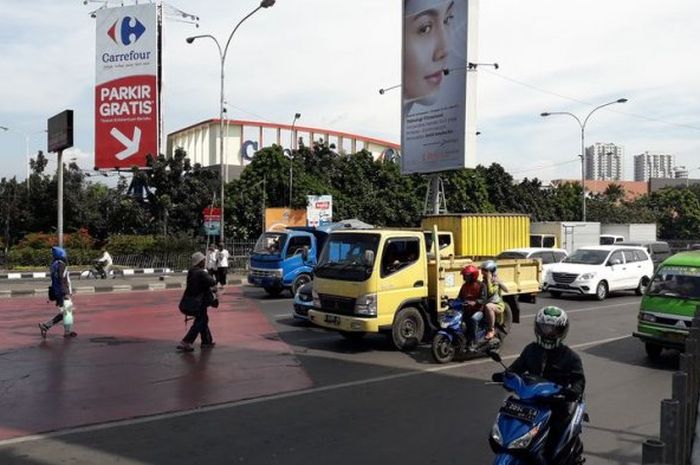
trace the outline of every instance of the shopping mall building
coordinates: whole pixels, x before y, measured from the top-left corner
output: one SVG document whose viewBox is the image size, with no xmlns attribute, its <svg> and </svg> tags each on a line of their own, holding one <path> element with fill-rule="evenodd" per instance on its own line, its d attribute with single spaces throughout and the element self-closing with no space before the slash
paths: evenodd
<svg viewBox="0 0 700 465">
<path fill-rule="evenodd" d="M 237 179 L 247 164 L 249 164 L 258 150 L 276 144 L 285 148 L 285 152 L 290 154 L 289 149 L 297 148 L 301 142 L 308 146 L 315 142 L 323 141 L 329 143 L 340 154 L 357 152 L 364 149 L 372 153 L 375 158 L 395 159 L 400 156 L 399 145 L 384 140 L 331 130 L 292 125 L 236 120 L 224 120 L 223 136 L 224 140 L 223 157 L 227 180 Z M 191 162 L 214 168 L 218 171 L 220 166 L 219 119 L 210 119 L 173 132 L 167 136 L 167 155 L 172 156 L 177 148 L 182 148 L 186 151 Z"/>
</svg>

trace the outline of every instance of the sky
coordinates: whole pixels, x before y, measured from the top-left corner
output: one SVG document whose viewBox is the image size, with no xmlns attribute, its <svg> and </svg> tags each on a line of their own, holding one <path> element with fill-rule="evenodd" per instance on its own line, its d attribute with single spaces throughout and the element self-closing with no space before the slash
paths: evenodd
<svg viewBox="0 0 700 465">
<path fill-rule="evenodd" d="M 539 117 L 544 111 L 568 111 L 583 119 L 597 105 L 625 97 L 630 102 L 605 108 L 592 115 L 586 126 L 586 146 L 596 142 L 612 142 L 625 147 L 624 179 L 633 179 L 633 156 L 648 150 L 674 154 L 677 164 L 691 168 L 691 177 L 700 177 L 700 62 L 698 58 L 700 3 L 696 0 L 652 1 L 648 0 L 480 0 L 478 12 L 478 56 L 469 57 L 470 62 L 499 64 L 499 70 L 485 66 L 477 68 L 477 163 L 500 163 L 517 178 L 580 178 L 580 128 L 572 118 L 563 116 Z M 378 90 L 401 82 L 401 0 L 278 0 L 272 8 L 261 10 L 243 24 L 233 38 L 226 64 L 226 98 L 231 118 L 290 124 L 296 112 L 303 114 L 299 125 L 331 129 L 400 142 L 400 89 L 380 95 Z M 0 133 L 0 177 L 26 178 L 25 143 L 28 136 L 30 154 L 46 149 L 46 119 L 67 108 L 75 110 L 75 147 L 63 153 L 66 159 L 74 159 L 84 170 L 94 167 L 95 24 L 89 13 L 101 4 L 79 0 L 0 0 L 0 125 L 11 129 Z M 210 33 L 224 42 L 237 22 L 259 4 L 258 0 L 170 0 L 169 4 L 199 17 L 199 28 L 167 17 L 164 34 L 163 112 L 166 134 L 219 114 L 219 60 L 214 44 L 202 40 L 188 46 L 186 36 Z"/>
</svg>

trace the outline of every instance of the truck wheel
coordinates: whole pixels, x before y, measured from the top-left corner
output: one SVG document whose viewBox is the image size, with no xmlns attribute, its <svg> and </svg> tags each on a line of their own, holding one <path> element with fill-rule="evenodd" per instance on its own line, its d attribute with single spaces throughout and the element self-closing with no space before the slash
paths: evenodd
<svg viewBox="0 0 700 465">
<path fill-rule="evenodd" d="M 366 333 L 367 332 L 347 331 L 340 331 L 340 334 L 346 339 L 352 341 L 356 341 L 361 339 L 365 337 Z"/>
<path fill-rule="evenodd" d="M 595 296 L 597 300 L 601 301 L 605 300 L 608 294 L 608 286 L 606 282 L 604 281 L 600 281 L 597 286 L 596 288 L 596 292 Z"/>
<path fill-rule="evenodd" d="M 649 359 L 653 360 L 657 360 L 660 356 L 663 348 L 661 345 L 653 343 L 648 342 L 646 343 L 645 344 L 645 350 L 647 355 Z"/>
<path fill-rule="evenodd" d="M 422 340 L 424 335 L 425 325 L 421 312 L 417 309 L 413 307 L 406 307 L 399 312 L 396 316 L 392 328 L 392 339 L 395 347 L 401 350 L 409 350 L 415 348 Z"/>
<path fill-rule="evenodd" d="M 296 277 L 292 284 L 291 290 L 292 294 L 292 296 L 295 296 L 298 289 L 303 285 L 309 282 L 312 280 L 311 276 L 305 273 L 302 273 Z"/>
<path fill-rule="evenodd" d="M 503 342 L 507 336 L 511 331 L 513 317 L 512 312 L 510 307 L 506 302 L 505 307 L 503 314 L 503 324 L 496 324 L 495 327 L 499 339 Z"/>
<path fill-rule="evenodd" d="M 644 277 L 642 278 L 641 278 L 639 283 L 636 289 L 635 290 L 635 295 L 640 296 L 644 295 L 645 290 L 646 286 L 648 283 L 648 278 Z"/>
<path fill-rule="evenodd" d="M 283 288 L 279 287 L 264 287 L 264 289 L 269 295 L 274 297 L 279 295 L 282 292 Z"/>
<path fill-rule="evenodd" d="M 560 298 L 562 294 L 561 291 L 550 291 L 550 295 L 555 298 Z"/>
<path fill-rule="evenodd" d="M 447 335 L 442 333 L 435 334 L 432 344 L 432 354 L 435 361 L 442 364 L 447 363 L 453 360 L 455 353 L 455 347 L 452 343 Z"/>
</svg>

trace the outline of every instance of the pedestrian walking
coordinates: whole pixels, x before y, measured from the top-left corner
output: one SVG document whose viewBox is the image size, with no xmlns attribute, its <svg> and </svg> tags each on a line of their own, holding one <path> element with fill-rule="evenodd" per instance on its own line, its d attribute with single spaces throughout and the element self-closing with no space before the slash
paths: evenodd
<svg viewBox="0 0 700 465">
<path fill-rule="evenodd" d="M 64 328 L 64 337 L 69 338 L 77 336 L 77 333 L 72 330 L 73 324 L 73 304 L 71 299 L 72 289 L 67 264 L 67 252 L 61 247 L 52 247 L 51 281 L 51 285 L 49 289 L 49 299 L 53 301 L 60 310 L 53 318 L 44 323 L 39 323 L 39 327 L 42 338 L 46 338 L 47 333 L 50 328 L 56 324 L 62 321 Z"/>
<path fill-rule="evenodd" d="M 193 315 L 194 322 L 177 348 L 181 352 L 192 352 L 194 349 L 193 344 L 199 335 L 202 349 L 213 348 L 215 344 L 208 324 L 209 320 L 207 310 L 209 306 L 219 306 L 216 297 L 216 281 L 205 269 L 206 256 L 200 252 L 192 254 L 191 267 L 188 272 L 185 291 L 180 303 L 180 310 L 187 315 Z"/>
<path fill-rule="evenodd" d="M 229 259 L 230 255 L 224 244 L 219 244 L 218 249 L 217 259 L 217 263 L 218 281 L 220 288 L 224 288 L 227 283 L 227 276 L 229 264 Z"/>
<path fill-rule="evenodd" d="M 210 244 L 207 250 L 206 257 L 206 269 L 209 274 L 216 280 L 217 276 L 217 257 L 218 253 L 214 245 L 215 244 Z"/>
</svg>

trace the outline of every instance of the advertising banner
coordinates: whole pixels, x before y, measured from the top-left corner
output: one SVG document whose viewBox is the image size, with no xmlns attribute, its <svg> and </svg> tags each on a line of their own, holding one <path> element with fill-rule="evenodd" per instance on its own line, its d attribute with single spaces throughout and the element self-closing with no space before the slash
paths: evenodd
<svg viewBox="0 0 700 465">
<path fill-rule="evenodd" d="M 311 196 L 310 194 L 307 198 L 307 226 L 317 227 L 323 225 L 332 223 L 332 195 Z"/>
<path fill-rule="evenodd" d="M 100 169 L 140 167 L 146 166 L 146 157 L 149 153 L 155 157 L 159 152 L 159 144 L 158 17 L 155 3 L 146 3 L 137 5 L 99 9 L 96 13 L 96 75 L 95 98 L 95 167 Z"/>
<path fill-rule="evenodd" d="M 475 93 L 467 90 L 474 73 L 467 73 L 467 59 L 468 34 L 475 32 L 470 30 L 471 15 L 476 13 L 476 0 L 403 0 L 402 75 L 402 102 L 401 165 L 403 174 L 436 172 L 468 167 L 465 138 L 465 128 L 467 124 L 467 106 L 472 114 L 476 104 L 471 98 Z M 471 99 L 467 103 L 467 93 Z"/>
<path fill-rule="evenodd" d="M 291 210 L 287 208 L 267 208 L 265 211 L 265 231 L 277 231 L 282 230 L 289 226 L 306 226 L 306 210 Z"/>
<path fill-rule="evenodd" d="M 203 210 L 204 224 L 205 234 L 209 236 L 216 236 L 220 235 L 221 227 L 221 208 L 206 208 Z"/>
</svg>

